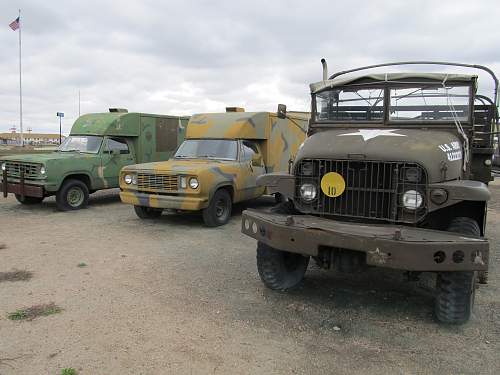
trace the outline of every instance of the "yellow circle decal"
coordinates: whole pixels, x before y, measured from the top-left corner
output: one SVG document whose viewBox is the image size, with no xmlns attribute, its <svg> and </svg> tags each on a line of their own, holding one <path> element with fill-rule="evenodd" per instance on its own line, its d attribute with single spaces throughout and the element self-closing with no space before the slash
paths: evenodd
<svg viewBox="0 0 500 375">
<path fill-rule="evenodd" d="M 335 172 L 329 172 L 322 177 L 321 182 L 321 188 L 324 194 L 330 197 L 337 197 L 341 195 L 345 190 L 345 181 L 343 177 L 339 174 Z"/>
</svg>

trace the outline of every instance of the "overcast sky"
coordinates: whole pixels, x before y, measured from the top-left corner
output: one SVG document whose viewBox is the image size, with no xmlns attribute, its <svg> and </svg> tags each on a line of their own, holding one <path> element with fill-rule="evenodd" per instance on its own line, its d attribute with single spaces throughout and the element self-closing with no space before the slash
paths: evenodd
<svg viewBox="0 0 500 375">
<path fill-rule="evenodd" d="M 0 132 L 19 125 L 18 35 L 7 26 L 22 11 L 23 94 L 24 126 L 36 132 L 58 132 L 57 111 L 64 111 L 63 132 L 68 133 L 78 114 L 78 93 L 80 89 L 82 113 L 107 111 L 109 107 L 124 107 L 130 111 L 172 114 L 224 111 L 226 106 L 241 106 L 249 110 L 275 110 L 278 103 L 286 103 L 289 109 L 307 110 L 309 103 L 309 83 L 321 79 L 320 58 L 326 57 L 331 72 L 360 65 L 411 59 L 447 60 L 488 65 L 500 75 L 500 7 L 497 1 L 311 1 L 151 1 L 93 1 L 30 1 L 0 0 Z"/>
</svg>

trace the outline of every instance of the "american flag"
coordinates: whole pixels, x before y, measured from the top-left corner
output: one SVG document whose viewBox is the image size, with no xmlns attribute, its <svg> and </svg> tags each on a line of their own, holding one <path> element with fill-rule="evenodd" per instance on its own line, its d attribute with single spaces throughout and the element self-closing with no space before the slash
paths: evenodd
<svg viewBox="0 0 500 375">
<path fill-rule="evenodd" d="M 14 31 L 18 29 L 19 29 L 20 25 L 20 19 L 19 17 L 14 20 L 14 21 L 9 24 L 9 27 Z"/>
</svg>

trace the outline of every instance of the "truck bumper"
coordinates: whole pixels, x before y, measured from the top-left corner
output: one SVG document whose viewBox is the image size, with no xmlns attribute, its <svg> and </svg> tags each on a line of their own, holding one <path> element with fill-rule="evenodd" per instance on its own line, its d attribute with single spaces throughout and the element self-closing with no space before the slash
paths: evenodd
<svg viewBox="0 0 500 375">
<path fill-rule="evenodd" d="M 0 182 L 0 192 L 2 192 L 4 197 L 7 197 L 8 193 L 18 194 L 22 196 L 37 197 L 41 198 L 44 197 L 44 188 L 41 186 L 29 184 L 23 181 L 15 182 L 9 182 L 4 173 Z"/>
<path fill-rule="evenodd" d="M 395 225 L 377 225 L 341 222 L 308 215 L 287 215 L 251 210 L 245 210 L 242 215 L 242 232 L 247 235 L 276 249 L 313 256 L 317 256 L 320 248 L 334 248 L 354 250 L 366 253 L 366 261 L 368 265 L 413 271 L 482 271 L 488 269 L 489 243 L 487 239 L 467 237 L 454 233 Z"/>
<path fill-rule="evenodd" d="M 141 206 L 157 208 L 171 209 L 195 211 L 203 209 L 208 206 L 208 199 L 185 196 L 162 195 L 151 193 L 144 193 L 133 191 L 120 191 L 120 197 L 123 203 Z"/>
</svg>

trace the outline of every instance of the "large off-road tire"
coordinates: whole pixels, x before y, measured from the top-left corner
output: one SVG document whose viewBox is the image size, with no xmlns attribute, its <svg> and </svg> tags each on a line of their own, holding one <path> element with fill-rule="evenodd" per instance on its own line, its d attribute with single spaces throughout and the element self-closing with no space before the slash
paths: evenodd
<svg viewBox="0 0 500 375">
<path fill-rule="evenodd" d="M 34 197 L 24 196 L 24 197 L 19 194 L 15 194 L 15 197 L 18 202 L 25 205 L 30 205 L 37 204 L 41 203 L 44 199 L 44 197 Z"/>
<path fill-rule="evenodd" d="M 440 322 L 451 324 L 462 324 L 468 321 L 471 315 L 474 303 L 477 273 L 472 271 L 454 271 L 450 272 L 440 272 L 437 276 L 437 294 L 435 304 L 435 315 Z M 480 229 L 478 224 L 474 219 L 466 217 L 457 217 L 452 220 L 448 227 L 447 231 L 463 234 L 467 236 L 480 237 Z"/>
<path fill-rule="evenodd" d="M 435 313 L 436 317 L 440 322 L 448 324 L 462 324 L 468 321 L 471 315 L 474 303 L 476 285 L 476 272 L 471 272 L 460 271 L 456 272 L 439 272 L 437 278 L 437 293 L 435 305 Z"/>
<path fill-rule="evenodd" d="M 458 217 L 453 219 L 448 228 L 448 231 L 453 232 L 459 233 L 470 236 L 475 237 L 479 237 L 481 232 L 478 223 L 474 220 L 470 218 L 466 217 Z M 488 284 L 488 271 L 477 271 L 478 281 L 481 284 Z"/>
<path fill-rule="evenodd" d="M 134 205 L 134 210 L 137 216 L 142 219 L 154 219 L 158 218 L 162 215 L 163 209 L 159 208 L 155 208 L 142 206 L 138 206 Z"/>
<path fill-rule="evenodd" d="M 88 204 L 89 194 L 89 190 L 86 184 L 80 180 L 74 179 L 67 179 L 63 184 L 59 190 L 56 194 L 56 200 L 57 208 L 62 211 L 76 210 L 80 209 L 84 207 Z"/>
<path fill-rule="evenodd" d="M 308 266 L 309 258 L 299 254 L 282 251 L 273 248 L 263 243 L 259 242 L 257 248 L 257 266 L 260 277 L 264 284 L 269 288 L 275 290 L 285 290 L 290 289 L 296 286 L 302 281 Z"/>
<path fill-rule="evenodd" d="M 207 226 L 212 227 L 220 226 L 226 224 L 230 220 L 232 208 L 232 201 L 230 193 L 225 189 L 222 188 L 216 191 L 210 202 L 209 206 L 203 210 L 203 218 L 204 222 Z"/>
</svg>

